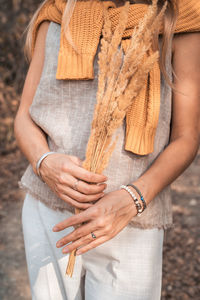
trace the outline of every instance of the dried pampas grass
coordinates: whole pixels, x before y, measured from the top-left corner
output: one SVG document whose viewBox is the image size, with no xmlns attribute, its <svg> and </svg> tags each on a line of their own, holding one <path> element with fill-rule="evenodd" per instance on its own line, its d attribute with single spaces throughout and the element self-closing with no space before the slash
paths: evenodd
<svg viewBox="0 0 200 300">
<path fill-rule="evenodd" d="M 114 132 L 122 123 L 128 109 L 141 90 L 147 78 L 148 74 L 152 69 L 154 65 L 158 60 L 159 55 L 158 51 L 153 52 L 152 47 L 152 43 L 155 32 L 157 32 L 161 24 L 166 7 L 166 3 L 158 15 L 157 12 L 157 0 L 153 0 L 153 3 L 149 7 L 146 14 L 137 27 L 133 28 L 132 37 L 128 40 L 122 40 L 123 33 L 126 27 L 128 16 L 129 6 L 130 4 L 127 0 L 123 7 L 120 15 L 118 24 L 113 34 L 111 27 L 111 22 L 106 8 L 103 5 L 104 15 L 104 23 L 102 32 L 103 36 L 101 43 L 101 51 L 98 55 L 99 72 L 98 81 L 97 102 L 95 106 L 90 138 L 87 145 L 86 154 L 86 158 L 83 163 L 83 167 L 90 171 L 101 174 L 108 164 L 109 160 L 117 141 L 117 136 L 113 142 L 112 137 Z M 67 275 L 72 276 L 75 260 L 75 250 L 70 253 L 69 261 L 66 272 Z M 74 209 L 76 214 L 82 211 L 79 209 Z"/>
</svg>

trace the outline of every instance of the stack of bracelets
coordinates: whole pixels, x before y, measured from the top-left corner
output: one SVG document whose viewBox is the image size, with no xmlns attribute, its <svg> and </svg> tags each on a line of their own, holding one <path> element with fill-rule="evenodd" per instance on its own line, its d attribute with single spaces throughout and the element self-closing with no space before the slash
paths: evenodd
<svg viewBox="0 0 200 300">
<path fill-rule="evenodd" d="M 130 194 L 134 201 L 135 207 L 136 205 L 137 212 L 137 216 L 140 216 L 142 212 L 143 212 L 146 207 L 146 203 L 140 191 L 136 186 L 132 184 L 127 184 L 129 185 L 122 185 L 119 187 L 124 189 Z M 142 206 L 136 196 L 128 186 L 132 186 L 136 191 L 139 195 L 143 205 Z"/>
</svg>

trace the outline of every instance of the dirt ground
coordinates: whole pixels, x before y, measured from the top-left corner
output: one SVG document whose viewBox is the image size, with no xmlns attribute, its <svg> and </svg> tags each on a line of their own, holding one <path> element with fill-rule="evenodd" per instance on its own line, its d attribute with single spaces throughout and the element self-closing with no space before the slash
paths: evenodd
<svg viewBox="0 0 200 300">
<path fill-rule="evenodd" d="M 17 183 L 24 171 L 28 163 L 17 147 L 13 132 L 13 121 L 19 102 L 20 95 L 27 67 L 22 54 L 22 49 L 23 41 L 22 34 L 33 12 L 41 1 L 37 0 L 0 0 L 0 112 L 0 213 L 0 300 L 30 300 L 30 292 L 26 267 L 23 239 L 21 224 L 21 210 L 24 198 L 24 194 L 18 187 Z M 200 299 L 200 188 L 200 150 L 195 160 L 182 176 L 177 179 L 172 185 L 174 229 L 168 230 L 165 235 L 163 259 L 163 271 L 162 300 L 167 300 L 171 299 L 176 300 L 196 300 Z"/>
</svg>

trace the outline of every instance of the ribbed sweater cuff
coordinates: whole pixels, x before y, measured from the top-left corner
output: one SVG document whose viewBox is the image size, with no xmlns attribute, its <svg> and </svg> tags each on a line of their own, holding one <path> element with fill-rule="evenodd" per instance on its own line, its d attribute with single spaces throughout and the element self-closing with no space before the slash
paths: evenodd
<svg viewBox="0 0 200 300">
<path fill-rule="evenodd" d="M 60 52 L 58 58 L 58 64 L 57 68 L 56 79 L 72 79 L 77 80 L 86 79 L 92 79 L 94 78 L 94 74 L 93 65 L 94 56 L 89 54 L 84 54 L 78 55 L 74 52 L 73 52 L 68 56 L 64 53 Z"/>
<path fill-rule="evenodd" d="M 128 123 L 126 126 L 126 132 L 125 149 L 139 155 L 146 155 L 152 153 L 154 150 L 154 141 L 156 130 L 155 128 L 143 128 L 134 126 L 130 126 Z"/>
</svg>

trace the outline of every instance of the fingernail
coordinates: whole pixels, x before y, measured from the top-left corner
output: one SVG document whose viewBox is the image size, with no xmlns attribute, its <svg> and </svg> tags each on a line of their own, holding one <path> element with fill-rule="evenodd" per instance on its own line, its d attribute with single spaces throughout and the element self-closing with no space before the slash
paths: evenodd
<svg viewBox="0 0 200 300">
<path fill-rule="evenodd" d="M 107 184 L 103 183 L 98 184 L 101 186 L 102 185 L 105 187 L 107 187 Z"/>
<path fill-rule="evenodd" d="M 63 251 L 63 253 L 68 253 L 69 251 L 69 249 L 68 248 L 64 248 Z"/>
<path fill-rule="evenodd" d="M 102 193 L 101 192 L 100 197 L 102 197 L 106 194 Z"/>
<path fill-rule="evenodd" d="M 58 242 L 57 241 L 56 246 L 59 247 L 63 246 L 63 243 L 62 242 Z"/>
<path fill-rule="evenodd" d="M 56 227 L 53 227 L 52 231 L 55 231 L 53 232 L 59 231 L 59 228 L 55 226 Z"/>
</svg>

